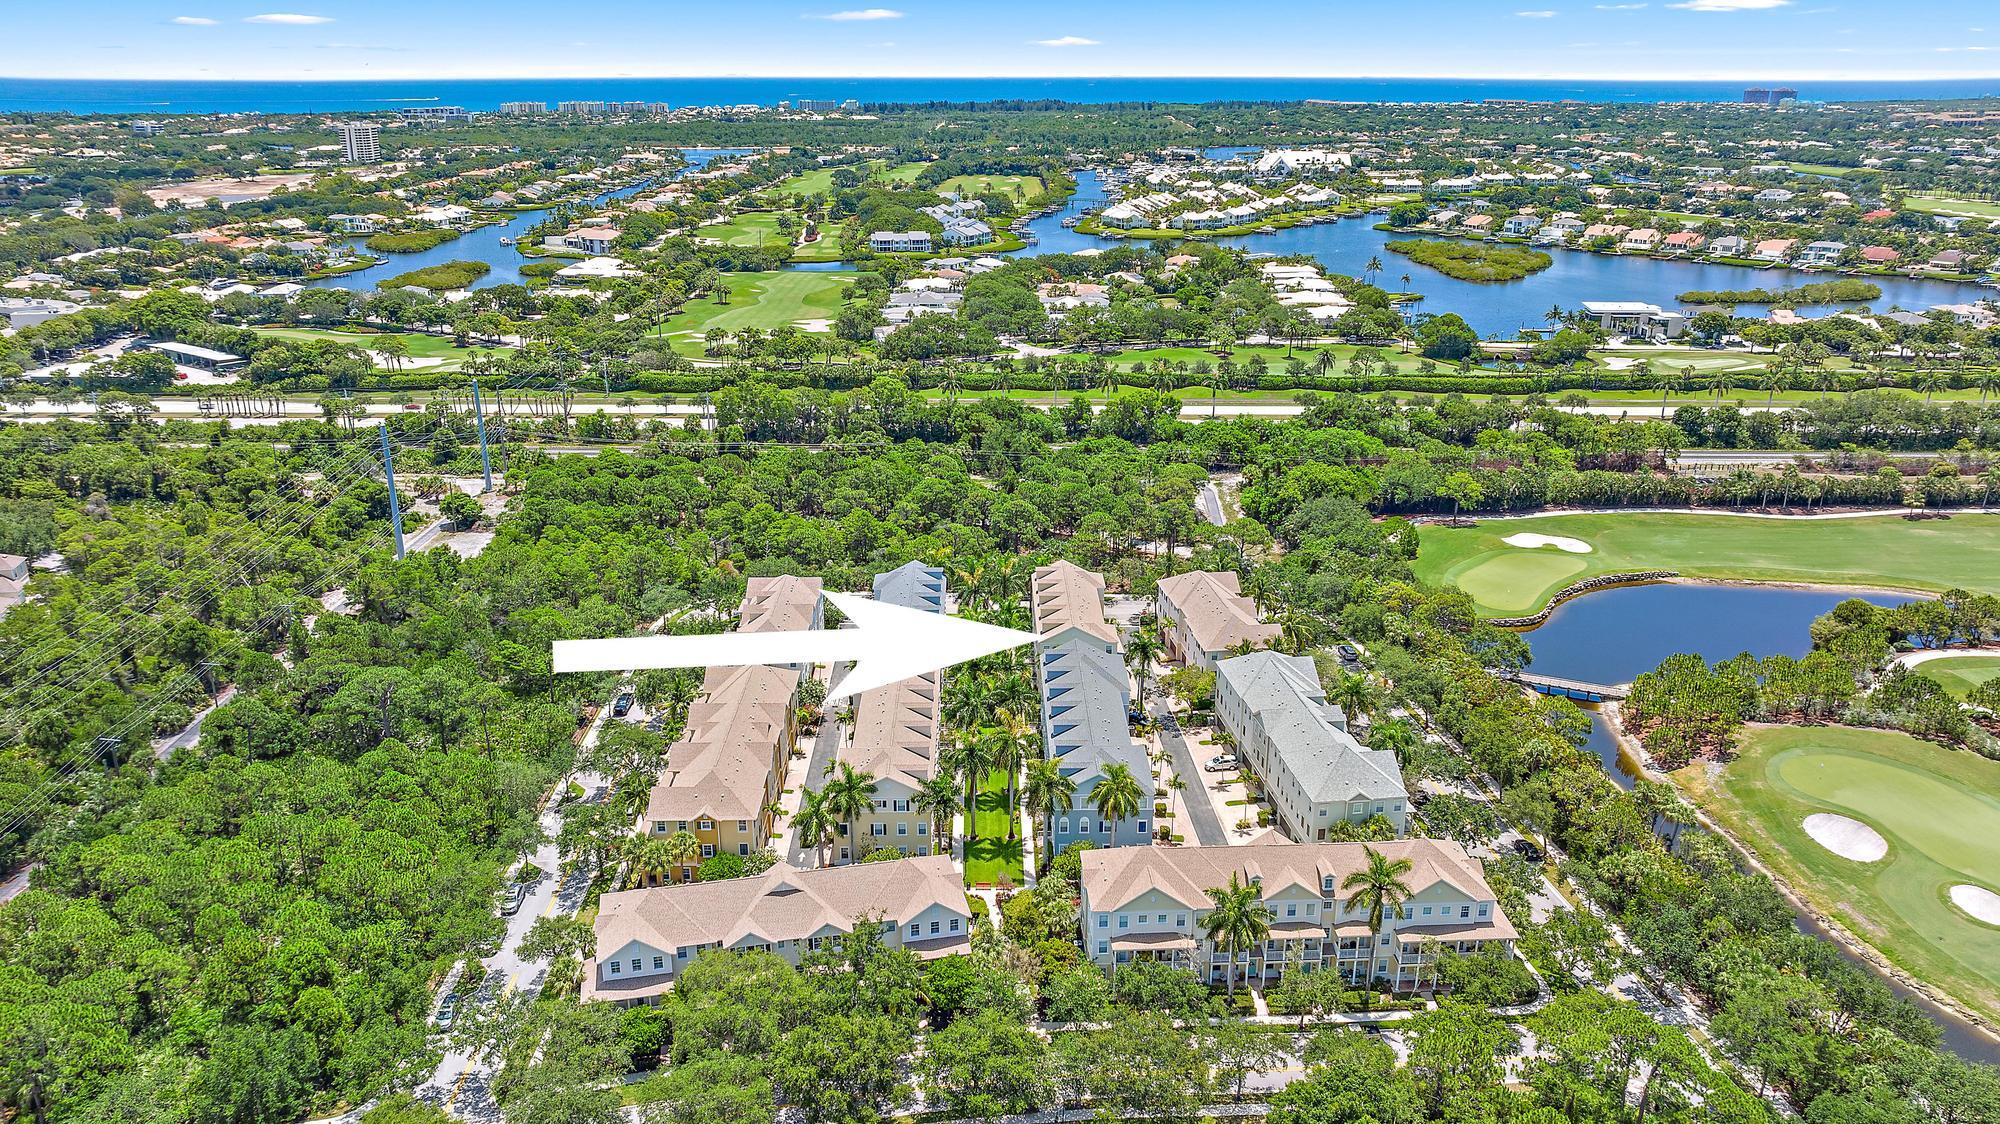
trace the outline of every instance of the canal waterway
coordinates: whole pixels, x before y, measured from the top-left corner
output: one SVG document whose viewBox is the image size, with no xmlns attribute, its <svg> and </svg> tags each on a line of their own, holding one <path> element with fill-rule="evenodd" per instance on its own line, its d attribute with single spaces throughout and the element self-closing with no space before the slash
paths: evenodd
<svg viewBox="0 0 2000 1124">
<path fill-rule="evenodd" d="M 1810 649 L 1810 624 L 1843 600 L 1858 597 L 1884 607 L 1908 602 L 1912 595 L 1883 592 L 1699 583 L 1616 587 L 1584 595 L 1557 608 L 1546 623 L 1526 634 L 1534 656 L 1532 668 L 1539 673 L 1597 683 L 1626 683 L 1677 653 L 1695 653 L 1712 662 L 1743 654 L 1804 656 Z M 1870 971 L 1896 994 L 1916 1005 L 1942 1028 L 1946 1047 L 1966 1060 L 2000 1065 L 2000 1042 L 1852 954 L 1809 914 L 1794 914 L 1802 931 L 1833 943 L 1849 961 Z M 1635 774 L 1596 709 L 1585 708 L 1593 723 L 1589 747 L 1600 757 L 1608 774 L 1622 787 L 1630 788 Z"/>
<path fill-rule="evenodd" d="M 1365 215 L 1268 233 L 1208 239 L 1216 244 L 1278 255 L 1310 255 L 1332 273 L 1363 277 L 1371 258 L 1383 263 L 1375 282 L 1390 290 L 1420 293 L 1424 299 L 1412 307 L 1419 313 L 1458 313 L 1480 334 L 1511 337 L 1524 327 L 1542 328 L 1549 308 L 1577 309 L 1585 301 L 1641 301 L 1672 308 L 1681 292 L 1791 287 L 1828 278 L 1827 274 L 1549 248 L 1554 264 L 1548 269 L 1517 281 L 1484 283 L 1456 280 L 1386 250 L 1387 242 L 1422 236 L 1375 229 L 1379 215 Z M 1061 222 L 1106 205 L 1109 193 L 1097 172 L 1086 169 L 1076 172 L 1077 191 L 1063 211 L 1028 224 L 1038 241 L 1017 254 L 1067 253 L 1118 245 L 1118 241 L 1065 228 Z M 1897 307 L 1914 310 L 1993 297 L 1994 291 L 1971 283 L 1897 277 L 1869 277 L 1884 293 L 1867 306 L 1881 312 Z M 1828 305 L 1798 309 L 1801 317 L 1825 316 L 1858 305 Z M 1735 310 L 1740 316 L 1761 316 L 1771 311 L 1768 305 L 1740 305 Z M 1217 149 L 1224 156 L 1251 150 Z"/>
<path fill-rule="evenodd" d="M 379 255 L 388 260 L 361 270 L 305 282 L 310 287 L 341 288 L 359 291 L 375 291 L 381 281 L 407 272 L 456 261 L 478 261 L 489 265 L 490 271 L 471 285 L 475 289 L 522 282 L 521 266 L 538 259 L 522 255 L 512 243 L 550 216 L 550 209 L 519 211 L 501 223 L 482 226 L 431 249 L 415 253 Z M 673 173 L 673 179 L 699 169 L 719 158 L 742 155 L 749 149 L 681 149 L 686 164 Z M 640 193 L 653 182 L 649 179 L 599 193 L 587 201 L 594 207 Z M 363 238 L 347 243 L 361 251 Z"/>
</svg>

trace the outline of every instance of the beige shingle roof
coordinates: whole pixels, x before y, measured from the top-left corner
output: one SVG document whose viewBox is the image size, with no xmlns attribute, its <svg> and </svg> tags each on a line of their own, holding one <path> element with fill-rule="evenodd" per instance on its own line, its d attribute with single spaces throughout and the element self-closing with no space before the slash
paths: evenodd
<svg viewBox="0 0 2000 1124">
<path fill-rule="evenodd" d="M 670 955 L 682 947 L 786 941 L 849 932 L 858 918 L 867 915 L 901 923 L 937 905 L 963 919 L 969 917 L 963 883 L 948 855 L 803 870 L 780 864 L 757 876 L 603 894 L 595 927 L 599 956 L 613 956 L 635 939 Z"/>
<path fill-rule="evenodd" d="M 935 774 L 939 732 L 939 703 L 938 674 L 932 673 L 861 693 L 856 704 L 851 743 L 842 747 L 837 758 L 880 780 L 895 779 L 914 790 Z"/>
<path fill-rule="evenodd" d="M 651 793 L 646 812 L 647 820 L 693 820 L 705 814 L 720 819 L 752 819 L 760 817 L 789 720 L 800 676 L 788 668 L 759 665 L 711 668 L 705 677 L 702 697 L 690 706 L 684 735 L 669 748 L 667 768 Z"/>
<path fill-rule="evenodd" d="M 823 589 L 820 577 L 773 576 L 748 578 L 745 598 L 739 612 L 738 632 L 792 631 L 810 628 Z"/>
<path fill-rule="evenodd" d="M 1159 596 L 1175 607 L 1197 647 L 1208 654 L 1225 652 L 1245 642 L 1262 645 L 1275 640 L 1280 632 L 1278 625 L 1259 621 L 1256 603 L 1241 595 L 1238 575 L 1233 571 L 1217 572 L 1196 571 L 1161 579 L 1158 583 Z"/>
<path fill-rule="evenodd" d="M 1441 883 L 1474 900 L 1489 901 L 1496 899 L 1477 862 L 1453 841 L 1428 839 L 1407 839 L 1371 843 L 1270 843 L 1254 846 L 1169 847 L 1121 847 L 1086 851 L 1083 856 L 1082 883 L 1085 898 L 1093 911 L 1116 911 L 1155 889 L 1193 911 L 1210 908 L 1207 889 L 1226 886 L 1232 873 L 1246 881 L 1260 877 L 1266 898 L 1294 885 L 1319 894 L 1329 875 L 1336 890 L 1348 875 L 1367 868 L 1364 847 L 1371 847 L 1392 859 L 1407 858 L 1413 865 L 1404 882 L 1414 894 Z M 1496 937 L 1513 937 L 1514 930 L 1504 917 L 1496 914 L 1492 927 Z"/>
<path fill-rule="evenodd" d="M 1117 644 L 1117 632 L 1103 616 L 1102 599 L 1105 582 L 1103 577 L 1067 561 L 1058 561 L 1033 571 L 1032 593 L 1035 631 L 1046 637 L 1073 627 L 1113 644 Z"/>
</svg>

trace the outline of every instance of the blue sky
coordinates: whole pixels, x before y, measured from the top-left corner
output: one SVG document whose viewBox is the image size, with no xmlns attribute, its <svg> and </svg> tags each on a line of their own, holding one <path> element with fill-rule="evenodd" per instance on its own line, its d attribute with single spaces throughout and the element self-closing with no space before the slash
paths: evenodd
<svg viewBox="0 0 2000 1124">
<path fill-rule="evenodd" d="M 69 77 L 300 79 L 455 77 L 1110 75 L 1395 76 L 1783 79 L 1966 77 L 2000 75 L 2000 8 L 1991 0 L 1412 0 L 1386 4 L 1344 0 L 1270 0 L 1254 4 L 1193 3 L 1181 0 L 1012 0 L 1006 3 L 867 0 L 884 8 L 762 0 L 593 0 L 573 5 L 533 0 L 262 0 L 163 4 L 158 0 L 8 4 L 6 53 L 0 71 L 12 76 Z"/>
</svg>

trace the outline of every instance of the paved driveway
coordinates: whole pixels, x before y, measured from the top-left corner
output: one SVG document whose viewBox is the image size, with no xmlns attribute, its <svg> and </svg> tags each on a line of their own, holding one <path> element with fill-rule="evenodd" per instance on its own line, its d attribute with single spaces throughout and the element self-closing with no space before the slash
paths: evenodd
<svg viewBox="0 0 2000 1124">
<path fill-rule="evenodd" d="M 1229 840 L 1212 804 L 1203 793 L 1196 792 L 1201 783 L 1202 776 L 1192 750 L 1182 734 L 1177 720 L 1161 701 L 1153 700 L 1147 706 L 1159 727 L 1159 737 L 1173 758 L 1175 771 L 1183 778 L 1189 778 L 1189 791 L 1197 794 L 1183 801 L 1197 844 L 1205 846 L 1225 845 Z"/>
</svg>

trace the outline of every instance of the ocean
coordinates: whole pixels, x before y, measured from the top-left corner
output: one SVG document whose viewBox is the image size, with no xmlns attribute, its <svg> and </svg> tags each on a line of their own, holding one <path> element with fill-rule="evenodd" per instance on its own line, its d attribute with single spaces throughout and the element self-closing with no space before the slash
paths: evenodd
<svg viewBox="0 0 2000 1124">
<path fill-rule="evenodd" d="M 760 104 L 811 99 L 855 99 L 865 104 L 1053 100 L 1084 104 L 1326 100 L 1387 103 L 1467 102 L 1488 99 L 1609 102 L 1736 102 L 1746 83 L 1705 81 L 1602 81 L 1487 79 L 1190 77 L 941 78 L 744 78 L 421 79 L 317 82 L 77 80 L 0 78 L 0 110 L 108 114 L 361 112 L 435 103 L 491 111 L 503 102 L 583 100 L 667 102 L 670 106 Z M 1806 102 L 2000 98 L 2000 78 L 1917 81 L 1766 82 L 1796 86 Z"/>
</svg>

